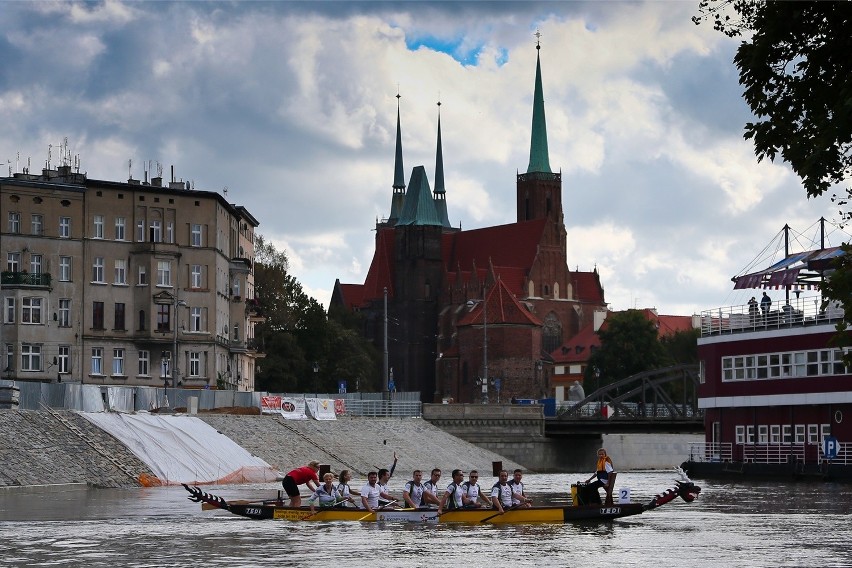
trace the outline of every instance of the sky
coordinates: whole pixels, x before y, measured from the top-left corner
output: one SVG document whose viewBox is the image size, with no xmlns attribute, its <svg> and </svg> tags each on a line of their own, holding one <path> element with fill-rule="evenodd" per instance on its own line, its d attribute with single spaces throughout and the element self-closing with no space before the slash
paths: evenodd
<svg viewBox="0 0 852 568">
<path fill-rule="evenodd" d="M 561 171 L 569 268 L 598 271 L 611 309 L 656 308 L 660 314 L 684 315 L 747 302 L 753 290 L 732 290 L 731 277 L 768 265 L 777 246 L 771 244 L 786 222 L 799 237 L 793 248 L 809 248 L 820 215 L 837 222 L 837 207 L 826 197 L 808 200 L 800 182 L 785 163 L 757 162 L 750 142 L 743 139 L 743 125 L 753 118 L 742 98 L 733 56 L 740 41 L 691 22 L 698 1 L 501 2 L 0 2 L 0 174 L 44 167 L 49 153 L 54 167 L 63 142 L 90 178 L 117 181 L 155 175 L 157 167 L 200 190 L 224 192 L 230 202 L 245 206 L 260 222 L 258 232 L 288 254 L 290 270 L 310 296 L 327 306 L 335 281 L 362 284 L 374 253 L 375 221 L 389 216 L 392 194 L 397 108 L 399 103 L 406 183 L 414 166 L 423 165 L 433 185 L 439 100 L 449 222 L 466 230 L 515 222 L 515 176 L 528 168 L 537 32 L 539 39 L 551 169 Z M 827 238 L 831 246 L 850 238 L 836 229 Z"/>
</svg>

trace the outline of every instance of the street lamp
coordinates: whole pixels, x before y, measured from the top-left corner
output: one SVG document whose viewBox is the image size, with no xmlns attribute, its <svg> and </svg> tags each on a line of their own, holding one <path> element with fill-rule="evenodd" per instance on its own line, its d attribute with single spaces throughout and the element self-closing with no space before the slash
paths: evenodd
<svg viewBox="0 0 852 568">
<path fill-rule="evenodd" d="M 317 393 L 318 385 L 318 379 L 319 365 L 317 361 L 314 361 L 313 365 L 314 379 L 314 391 L 315 395 Z"/>
</svg>

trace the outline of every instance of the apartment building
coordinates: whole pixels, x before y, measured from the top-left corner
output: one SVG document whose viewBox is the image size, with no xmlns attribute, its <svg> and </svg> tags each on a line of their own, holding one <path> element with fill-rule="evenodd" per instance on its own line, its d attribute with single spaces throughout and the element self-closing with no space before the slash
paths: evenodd
<svg viewBox="0 0 852 568">
<path fill-rule="evenodd" d="M 220 193 L 192 190 L 183 181 L 164 184 L 161 177 L 123 182 L 93 180 L 65 165 L 36 174 L 18 173 L 0 180 L 0 247 L 3 259 L 0 338 L 0 377 L 11 380 L 116 385 L 180 386 L 186 388 L 220 388 L 253 391 L 256 361 L 263 355 L 254 340 L 254 325 L 263 320 L 253 285 L 254 232 L 259 223 L 245 208 L 228 203 Z"/>
</svg>

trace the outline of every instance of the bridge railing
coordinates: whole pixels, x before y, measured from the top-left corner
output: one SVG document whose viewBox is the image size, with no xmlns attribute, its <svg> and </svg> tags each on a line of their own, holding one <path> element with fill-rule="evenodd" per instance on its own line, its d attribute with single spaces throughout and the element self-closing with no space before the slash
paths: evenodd
<svg viewBox="0 0 852 568">
<path fill-rule="evenodd" d="M 625 402 L 610 404 L 606 402 L 593 402 L 581 403 L 568 402 L 560 404 L 557 408 L 557 414 L 561 417 L 568 419 L 597 419 L 606 418 L 614 420 L 663 419 L 699 418 L 704 415 L 701 410 L 690 407 L 678 407 L 674 412 L 670 405 L 649 403 Z M 603 408 L 609 408 L 608 413 L 604 417 Z"/>
</svg>

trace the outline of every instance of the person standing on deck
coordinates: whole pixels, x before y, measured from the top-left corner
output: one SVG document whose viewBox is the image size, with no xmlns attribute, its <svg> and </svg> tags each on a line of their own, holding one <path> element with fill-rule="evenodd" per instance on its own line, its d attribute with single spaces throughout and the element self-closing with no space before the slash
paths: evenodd
<svg viewBox="0 0 852 568">
<path fill-rule="evenodd" d="M 290 506 L 297 507 L 301 506 L 301 498 L 298 485 L 305 484 L 312 492 L 316 491 L 319 481 L 317 473 L 319 470 L 319 462 L 315 461 L 311 461 L 305 466 L 293 470 L 288 473 L 282 481 L 282 485 L 290 499 Z"/>
<path fill-rule="evenodd" d="M 764 290 L 762 298 L 760 302 L 760 307 L 762 312 L 764 323 L 766 323 L 768 318 L 769 313 L 771 308 L 772 301 Z"/>
</svg>

